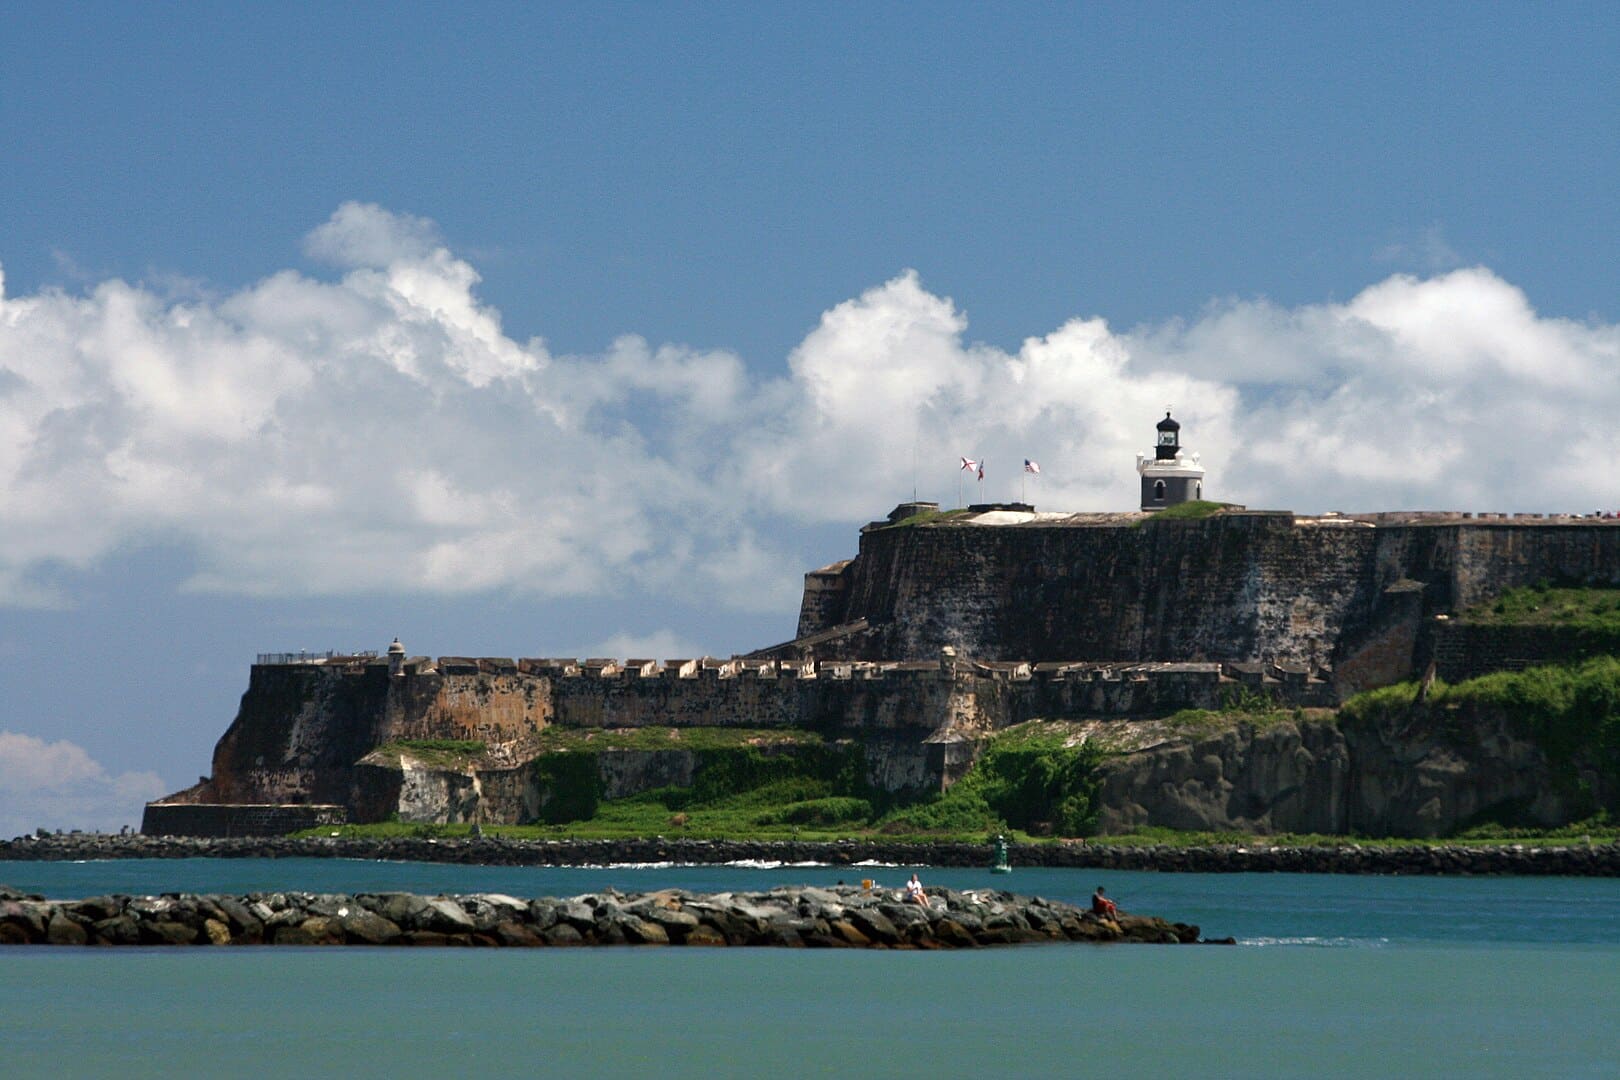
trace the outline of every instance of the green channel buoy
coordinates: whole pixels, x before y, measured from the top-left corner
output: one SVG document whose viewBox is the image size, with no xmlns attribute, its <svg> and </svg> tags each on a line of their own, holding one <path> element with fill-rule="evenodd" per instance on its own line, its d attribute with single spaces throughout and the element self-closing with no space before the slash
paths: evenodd
<svg viewBox="0 0 1620 1080">
<path fill-rule="evenodd" d="M 1007 841 L 1003 835 L 998 834 L 994 841 L 994 856 L 990 871 L 994 874 L 1002 874 L 1011 873 L 1012 869 L 1010 862 Z"/>
</svg>

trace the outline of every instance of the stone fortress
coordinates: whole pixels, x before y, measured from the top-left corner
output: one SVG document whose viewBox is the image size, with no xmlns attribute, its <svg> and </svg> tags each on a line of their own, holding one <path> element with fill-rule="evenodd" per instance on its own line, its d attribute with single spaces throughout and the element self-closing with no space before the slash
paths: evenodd
<svg viewBox="0 0 1620 1080">
<path fill-rule="evenodd" d="M 1215 709 L 1251 694 L 1299 707 L 1333 706 L 1356 692 L 1435 671 L 1448 680 L 1568 655 L 1557 635 L 1463 625 L 1452 616 L 1509 588 L 1543 582 L 1620 585 L 1620 522 L 1601 518 L 1457 513 L 1296 514 L 1199 504 L 1190 515 L 1158 513 L 1202 497 L 1204 468 L 1180 446 L 1180 425 L 1166 412 L 1152 454 L 1138 456 L 1142 508 L 1118 513 L 1046 513 L 1024 504 L 987 504 L 941 513 L 936 503 L 910 502 L 862 528 L 856 557 L 807 573 L 796 636 L 790 641 L 729 659 L 525 659 L 410 656 L 397 640 L 384 655 L 265 655 L 254 665 L 238 716 L 215 749 L 212 777 L 148 806 L 142 831 L 199 835 L 266 833 L 343 820 L 533 822 L 549 795 L 534 765 L 545 730 L 740 728 L 804 731 L 865 744 L 868 781 L 888 791 L 939 791 L 965 772 L 989 733 L 1033 718 L 1125 723 L 1189 708 Z M 601 777 L 604 798 L 692 780 L 693 755 L 676 750 L 624 751 Z M 378 750 L 414 740 L 470 740 L 485 746 L 477 761 L 447 765 Z M 1141 812 L 1106 821 L 1122 827 L 1155 819 L 1132 790 L 1115 793 Z M 1311 827 L 1344 825 L 1331 806 L 1322 822 L 1300 810 Z M 1285 826 L 1259 814 L 1238 817 L 1252 825 Z"/>
</svg>

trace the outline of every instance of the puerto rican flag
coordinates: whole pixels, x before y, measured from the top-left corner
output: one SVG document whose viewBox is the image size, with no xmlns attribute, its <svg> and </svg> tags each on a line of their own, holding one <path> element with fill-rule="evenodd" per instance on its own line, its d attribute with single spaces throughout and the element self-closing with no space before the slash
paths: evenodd
<svg viewBox="0 0 1620 1080">
<path fill-rule="evenodd" d="M 1037 463 L 1029 459 L 1024 459 L 1024 471 L 1036 475 L 1040 475 L 1040 468 Z"/>
</svg>

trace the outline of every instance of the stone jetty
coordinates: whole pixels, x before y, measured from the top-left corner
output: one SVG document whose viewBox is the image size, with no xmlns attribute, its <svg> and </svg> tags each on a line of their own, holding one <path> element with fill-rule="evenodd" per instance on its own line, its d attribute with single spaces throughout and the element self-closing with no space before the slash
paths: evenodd
<svg viewBox="0 0 1620 1080">
<path fill-rule="evenodd" d="M 0 886 L 0 944 L 97 945 L 302 945 L 511 946 L 659 945 L 916 949 L 944 949 L 1059 941 L 1185 944 L 1200 942 L 1199 927 L 1124 912 L 1106 918 L 1066 903 L 1001 891 L 927 888 L 928 907 L 903 901 L 900 889 L 791 886 L 763 892 L 696 894 L 676 889 L 626 895 L 615 890 L 566 898 L 525 899 L 497 894 L 423 896 L 405 893 L 318 894 L 285 892 L 220 895 L 102 896 L 76 900 L 49 900 Z"/>
<path fill-rule="evenodd" d="M 330 858 L 496 865 L 571 866 L 670 862 L 679 864 L 814 863 L 850 867 L 863 863 L 928 866 L 987 867 L 991 858 L 990 845 L 865 839 L 824 842 L 785 840 L 710 840 L 664 837 L 587 840 L 484 837 L 271 837 L 205 838 L 75 833 L 20 837 L 0 843 L 0 862 L 180 858 Z M 1347 839 L 1339 843 L 1307 846 L 1255 843 L 1200 846 L 1058 842 L 1009 845 L 1012 865 L 1203 873 L 1260 872 L 1410 875 L 1620 876 L 1620 844 L 1613 841 L 1421 844 Z"/>
</svg>

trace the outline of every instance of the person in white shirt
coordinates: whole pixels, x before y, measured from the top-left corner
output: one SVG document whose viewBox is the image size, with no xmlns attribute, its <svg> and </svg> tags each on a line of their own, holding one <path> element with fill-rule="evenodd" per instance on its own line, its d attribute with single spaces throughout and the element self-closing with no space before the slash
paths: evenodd
<svg viewBox="0 0 1620 1080">
<path fill-rule="evenodd" d="M 929 907 L 929 902 L 919 878 L 914 872 L 906 886 L 906 901 Z"/>
</svg>

